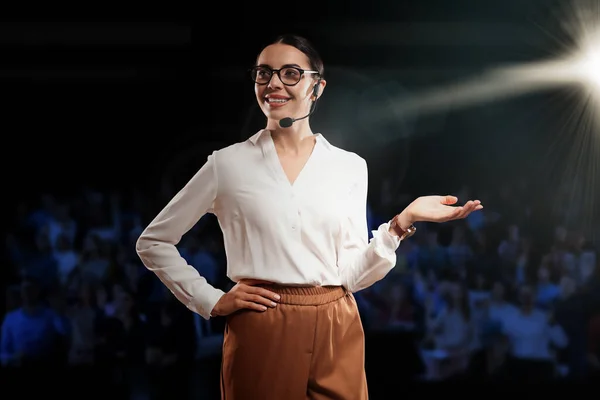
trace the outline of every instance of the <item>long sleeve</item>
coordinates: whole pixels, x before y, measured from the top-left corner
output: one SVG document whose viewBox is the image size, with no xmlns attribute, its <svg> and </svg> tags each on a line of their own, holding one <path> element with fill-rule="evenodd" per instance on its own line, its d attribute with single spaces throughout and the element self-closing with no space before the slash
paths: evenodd
<svg viewBox="0 0 600 400">
<path fill-rule="evenodd" d="M 172 199 L 146 228 L 137 241 L 136 246 L 137 254 L 148 269 L 154 272 L 157 276 L 177 298 L 181 302 L 192 311 L 197 313 L 206 319 L 210 319 L 210 313 L 224 292 L 210 285 L 180 254 L 176 246 L 184 235 L 195 225 L 202 216 L 211 211 L 216 198 L 218 182 L 214 157 L 214 152 L 202 167 L 183 188 Z"/>
<path fill-rule="evenodd" d="M 368 236 L 368 228 L 366 216 L 368 185 L 368 172 L 367 165 L 363 158 L 356 173 L 357 178 L 349 196 L 347 205 L 348 215 L 344 225 L 342 242 L 338 254 L 338 266 L 343 284 L 349 291 L 354 292 L 367 288 L 385 277 L 396 264 L 396 251 L 400 243 L 399 237 L 389 233 L 389 223 L 381 224 L 377 230 L 372 232 L 373 236 L 369 243 Z"/>
</svg>

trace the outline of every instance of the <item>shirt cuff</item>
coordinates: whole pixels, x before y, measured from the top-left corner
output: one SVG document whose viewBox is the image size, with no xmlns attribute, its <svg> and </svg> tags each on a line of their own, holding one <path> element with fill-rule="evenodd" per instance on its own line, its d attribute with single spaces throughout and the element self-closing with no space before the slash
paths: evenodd
<svg viewBox="0 0 600 400">
<path fill-rule="evenodd" d="M 192 298 L 189 303 L 188 307 L 191 311 L 195 312 L 207 320 L 211 318 L 211 313 L 217 303 L 220 299 L 225 293 L 225 292 L 219 289 L 213 287 L 209 285 L 201 289 L 202 296 Z"/>
<path fill-rule="evenodd" d="M 380 225 L 376 231 L 372 231 L 373 236 L 373 240 L 376 241 L 376 251 L 380 254 L 384 254 L 395 253 L 399 246 L 401 241 L 399 237 L 389 232 L 390 227 L 390 223 L 388 222 Z"/>
</svg>

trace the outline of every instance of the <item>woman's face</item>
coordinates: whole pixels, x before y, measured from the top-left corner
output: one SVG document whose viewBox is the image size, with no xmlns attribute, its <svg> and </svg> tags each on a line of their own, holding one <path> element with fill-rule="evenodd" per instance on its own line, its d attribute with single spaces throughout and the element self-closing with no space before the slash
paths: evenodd
<svg viewBox="0 0 600 400">
<path fill-rule="evenodd" d="M 313 90 L 316 81 L 313 74 L 304 74 L 298 83 L 293 86 L 284 85 L 278 75 L 274 73 L 268 84 L 260 85 L 255 83 L 255 92 L 258 103 L 267 118 L 275 122 L 287 117 L 297 118 L 305 116 L 309 112 Z M 312 70 L 308 57 L 295 47 L 283 44 L 273 44 L 268 46 L 262 51 L 257 60 L 257 65 L 275 69 L 279 69 L 285 66 L 294 66 L 306 70 Z M 322 80 L 320 85 L 319 94 L 320 94 L 326 82 Z"/>
</svg>

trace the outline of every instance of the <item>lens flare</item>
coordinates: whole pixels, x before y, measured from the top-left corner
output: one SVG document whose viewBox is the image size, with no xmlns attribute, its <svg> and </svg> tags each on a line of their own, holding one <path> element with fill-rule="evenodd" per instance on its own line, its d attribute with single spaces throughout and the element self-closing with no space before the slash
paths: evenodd
<svg viewBox="0 0 600 400">
<path fill-rule="evenodd" d="M 575 67 L 581 78 L 594 86 L 594 89 L 600 91 L 600 41 L 598 41 L 598 45 L 589 48 L 581 55 Z"/>
<path fill-rule="evenodd" d="M 573 0 L 564 2 L 564 8 L 555 13 L 562 19 L 559 23 L 561 29 L 545 31 L 561 46 L 561 53 L 548 60 L 502 66 L 485 71 L 480 75 L 467 80 L 417 93 L 409 98 L 405 97 L 393 103 L 394 112 L 401 115 L 417 117 L 495 102 L 540 91 L 555 90 L 561 106 L 546 115 L 540 115 L 538 119 L 558 121 L 552 128 L 558 132 L 557 138 L 548 151 L 544 166 L 539 168 L 548 177 L 548 185 L 555 189 L 557 196 L 549 200 L 556 204 L 556 210 L 566 222 L 593 235 L 599 235 L 597 226 L 600 222 L 600 199 L 598 195 L 600 188 L 600 0 Z"/>
</svg>

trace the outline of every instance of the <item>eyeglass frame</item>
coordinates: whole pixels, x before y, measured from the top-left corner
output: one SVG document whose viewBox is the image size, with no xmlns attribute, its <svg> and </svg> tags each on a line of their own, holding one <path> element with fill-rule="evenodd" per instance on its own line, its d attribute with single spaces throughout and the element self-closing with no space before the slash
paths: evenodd
<svg viewBox="0 0 600 400">
<path fill-rule="evenodd" d="M 279 69 L 273 69 L 267 66 L 260 65 L 258 66 L 254 66 L 248 70 L 252 75 L 252 71 L 258 68 L 263 68 L 267 70 L 271 71 L 271 75 L 268 81 L 264 83 L 257 83 L 252 77 L 252 80 L 255 84 L 263 86 L 269 84 L 275 74 L 276 74 L 281 82 L 286 86 L 294 86 L 301 82 L 303 74 L 313 74 L 320 75 L 319 71 L 311 70 L 306 70 L 301 68 L 294 65 L 285 65 Z M 284 82 L 281 78 L 280 74 L 279 74 L 282 69 L 289 69 L 291 68 L 296 70 L 300 72 L 300 77 L 296 83 L 292 84 L 288 84 Z"/>
</svg>

